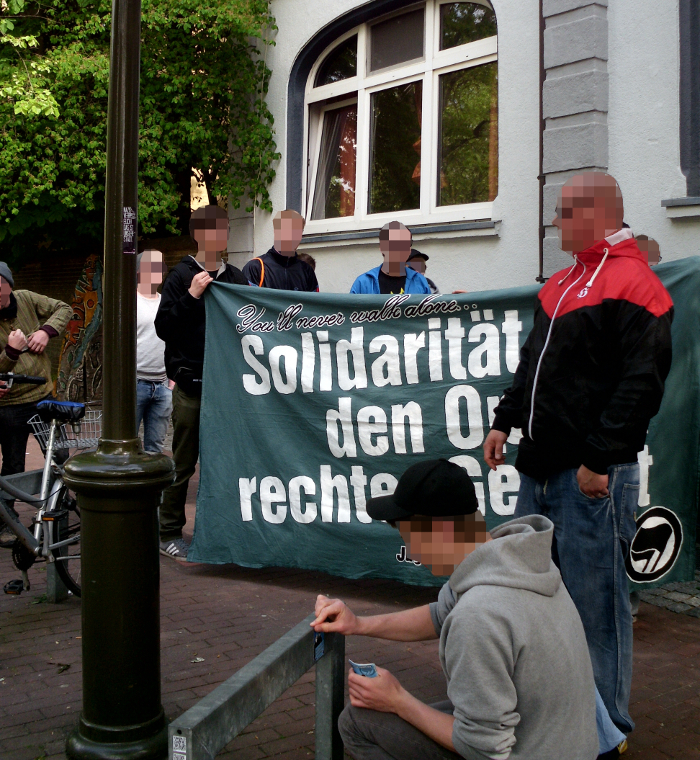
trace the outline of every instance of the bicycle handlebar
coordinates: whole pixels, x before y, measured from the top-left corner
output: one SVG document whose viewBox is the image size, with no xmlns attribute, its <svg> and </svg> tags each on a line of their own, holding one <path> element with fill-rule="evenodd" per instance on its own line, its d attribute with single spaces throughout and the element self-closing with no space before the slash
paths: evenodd
<svg viewBox="0 0 700 760">
<path fill-rule="evenodd" d="M 47 379 L 43 377 L 23 375 L 22 374 L 6 373 L 0 373 L 0 381 L 9 382 L 12 384 L 25 384 L 42 385 L 46 383 Z"/>
</svg>

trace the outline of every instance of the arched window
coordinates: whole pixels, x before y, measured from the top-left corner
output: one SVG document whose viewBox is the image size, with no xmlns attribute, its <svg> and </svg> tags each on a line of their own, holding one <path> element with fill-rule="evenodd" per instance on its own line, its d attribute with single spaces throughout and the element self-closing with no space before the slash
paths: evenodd
<svg viewBox="0 0 700 760">
<path fill-rule="evenodd" d="M 489 218 L 498 187 L 497 31 L 495 14 L 488 1 L 460 2 L 429 0 L 359 26 L 334 41 L 318 58 L 308 77 L 305 94 L 306 123 L 305 142 L 304 211 L 308 221 L 307 233 L 381 226 L 389 218 L 398 218 L 411 224 Z"/>
</svg>

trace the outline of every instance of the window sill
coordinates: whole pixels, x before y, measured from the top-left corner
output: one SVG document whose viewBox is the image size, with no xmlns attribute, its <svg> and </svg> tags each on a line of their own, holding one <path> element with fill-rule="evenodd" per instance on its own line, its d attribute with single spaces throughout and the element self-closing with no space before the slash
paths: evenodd
<svg viewBox="0 0 700 760">
<path fill-rule="evenodd" d="M 498 236 L 497 221 L 489 220 L 484 221 L 428 224 L 424 225 L 407 225 L 412 233 L 414 242 L 455 238 Z M 379 228 L 371 230 L 347 231 L 304 235 L 298 250 L 304 251 L 336 247 L 345 247 L 360 244 L 367 244 L 378 245 Z"/>
<path fill-rule="evenodd" d="M 687 197 L 683 198 L 667 199 L 661 201 L 661 205 L 667 209 L 667 217 L 672 219 L 691 218 L 696 218 L 700 217 L 700 197 Z"/>
</svg>

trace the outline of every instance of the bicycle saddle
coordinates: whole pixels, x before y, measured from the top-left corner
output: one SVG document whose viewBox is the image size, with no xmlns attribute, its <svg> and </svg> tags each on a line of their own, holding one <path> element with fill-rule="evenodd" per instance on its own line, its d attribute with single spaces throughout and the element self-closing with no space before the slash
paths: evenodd
<svg viewBox="0 0 700 760">
<path fill-rule="evenodd" d="M 85 404 L 76 402 L 49 400 L 42 400 L 37 405 L 37 410 L 43 422 L 50 423 L 53 419 L 65 423 L 76 422 L 83 418 L 85 414 Z"/>
</svg>

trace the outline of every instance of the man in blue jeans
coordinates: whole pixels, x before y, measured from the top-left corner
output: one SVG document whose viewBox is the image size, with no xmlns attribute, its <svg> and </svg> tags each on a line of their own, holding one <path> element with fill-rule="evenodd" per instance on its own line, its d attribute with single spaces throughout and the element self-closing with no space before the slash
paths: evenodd
<svg viewBox="0 0 700 760">
<path fill-rule="evenodd" d="M 137 431 L 143 419 L 144 427 L 144 450 L 148 452 L 162 453 L 172 410 L 172 383 L 167 378 L 164 360 L 165 343 L 157 335 L 155 329 L 155 318 L 162 298 L 156 288 L 162 283 L 166 269 L 161 251 L 153 250 L 146 250 L 138 256 L 137 269 Z"/>
<path fill-rule="evenodd" d="M 628 712 L 632 669 L 632 619 L 624 560 L 635 532 L 634 514 L 638 503 L 639 477 L 637 454 L 644 446 L 649 420 L 658 412 L 671 362 L 672 300 L 638 248 L 630 229 L 622 227 L 623 209 L 622 196 L 615 180 L 607 174 L 591 172 L 572 177 L 562 188 L 554 223 L 559 229 L 562 249 L 574 255 L 574 266 L 552 276 L 539 293 L 533 328 L 523 347 L 514 381 L 497 406 L 492 429 L 484 444 L 485 461 L 493 469 L 504 463 L 503 446 L 513 427 L 523 430 L 516 463 L 522 478 L 514 518 L 541 513 L 554 523 L 553 557 L 582 618 L 598 690 L 614 724 L 627 735 L 635 726 Z M 617 757 L 624 745 L 603 756 Z"/>
</svg>

